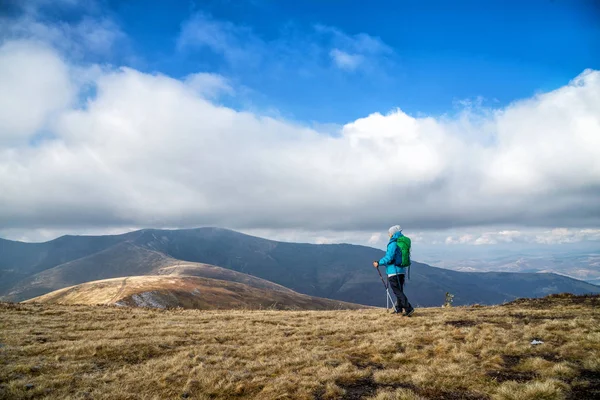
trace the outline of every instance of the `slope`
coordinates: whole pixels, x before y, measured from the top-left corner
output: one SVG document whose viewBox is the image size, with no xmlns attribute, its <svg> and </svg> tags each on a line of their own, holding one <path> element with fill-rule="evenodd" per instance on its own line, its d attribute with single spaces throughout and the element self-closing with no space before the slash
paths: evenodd
<svg viewBox="0 0 600 400">
<path fill-rule="evenodd" d="M 20 301 L 58 289 L 89 281 L 125 276 L 142 275 L 150 274 L 162 267 L 171 264 L 173 260 L 163 254 L 145 249 L 128 242 L 121 242 L 91 255 L 74 260 L 45 270 L 21 281 L 4 297 L 13 301 Z"/>
<path fill-rule="evenodd" d="M 0 239 L 0 295 L 16 283 L 30 276 L 49 268 L 96 253 L 116 244 L 124 241 L 136 235 L 136 232 L 130 234 L 111 236 L 63 236 L 54 240 L 42 243 L 26 243 Z"/>
<path fill-rule="evenodd" d="M 5 296 L 12 301 L 21 301 L 59 289 L 87 282 L 126 276 L 153 275 L 196 276 L 242 283 L 255 288 L 280 291 L 292 291 L 282 286 L 257 277 L 207 264 L 184 262 L 172 258 L 158 252 L 140 247 L 130 242 L 123 242 L 92 255 L 75 260 L 41 272 L 24 281 Z"/>
<path fill-rule="evenodd" d="M 216 279 L 233 282 L 242 283 L 256 288 L 280 291 L 292 291 L 290 289 L 272 282 L 246 274 L 223 268 L 212 265 L 197 263 L 182 262 L 178 260 L 173 260 L 175 265 L 160 268 L 157 272 L 158 275 L 185 276 L 192 276 Z"/>
<path fill-rule="evenodd" d="M 161 275 L 163 276 L 139 276 L 101 280 L 61 289 L 27 301 L 28 302 L 58 304 L 83 304 L 92 305 L 97 304 L 159 308 L 173 308 L 178 307 L 203 310 L 244 308 L 245 309 L 262 309 L 266 308 L 281 309 L 315 310 L 338 309 L 356 309 L 365 307 L 359 305 L 302 295 L 289 290 L 274 290 L 253 287 L 245 284 L 214 279 L 186 276 Z"/>
</svg>

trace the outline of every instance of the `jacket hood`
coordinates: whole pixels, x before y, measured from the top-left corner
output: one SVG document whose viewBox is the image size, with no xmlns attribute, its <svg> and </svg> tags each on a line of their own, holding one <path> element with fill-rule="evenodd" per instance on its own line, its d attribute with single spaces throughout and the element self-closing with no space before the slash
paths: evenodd
<svg viewBox="0 0 600 400">
<path fill-rule="evenodd" d="M 403 236 L 401 231 L 400 231 L 396 233 L 390 238 L 390 241 L 395 240 L 396 240 L 401 236 Z"/>
</svg>

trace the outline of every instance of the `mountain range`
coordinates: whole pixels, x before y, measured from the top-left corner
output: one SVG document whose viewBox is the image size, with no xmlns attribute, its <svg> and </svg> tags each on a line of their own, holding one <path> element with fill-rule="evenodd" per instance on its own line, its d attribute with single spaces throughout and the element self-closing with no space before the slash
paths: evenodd
<svg viewBox="0 0 600 400">
<path fill-rule="evenodd" d="M 384 254 L 381 250 L 363 246 L 344 244 L 310 244 L 277 242 L 218 228 L 200 228 L 181 230 L 166 230 L 146 229 L 120 235 L 102 236 L 66 236 L 44 243 L 25 243 L 0 239 L 0 295 L 3 300 L 22 301 L 60 289 L 93 281 L 134 276 L 149 276 L 172 275 L 181 277 L 190 276 L 247 284 L 277 285 L 305 295 L 367 305 L 380 306 L 385 305 L 385 293 L 378 274 L 371 265 L 372 261 L 380 258 Z M 495 304 L 521 297 L 538 297 L 553 293 L 568 292 L 576 294 L 600 293 L 600 287 L 571 278 L 551 273 L 461 272 L 434 267 L 414 261 L 406 290 L 414 306 L 441 306 L 446 292 L 454 293 L 454 304 Z"/>
</svg>

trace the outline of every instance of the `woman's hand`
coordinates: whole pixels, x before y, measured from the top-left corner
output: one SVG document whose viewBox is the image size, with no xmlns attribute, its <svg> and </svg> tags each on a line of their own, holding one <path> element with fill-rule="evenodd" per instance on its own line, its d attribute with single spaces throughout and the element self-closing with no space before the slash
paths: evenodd
<svg viewBox="0 0 600 400">
<path fill-rule="evenodd" d="M 376 261 L 374 261 L 373 264 L 374 267 L 377 268 L 379 267 L 379 263 Z"/>
</svg>

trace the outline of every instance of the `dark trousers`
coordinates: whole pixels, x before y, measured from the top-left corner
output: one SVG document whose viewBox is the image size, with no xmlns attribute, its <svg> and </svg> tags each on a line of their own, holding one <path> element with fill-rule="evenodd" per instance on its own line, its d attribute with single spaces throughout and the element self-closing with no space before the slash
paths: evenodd
<svg viewBox="0 0 600 400">
<path fill-rule="evenodd" d="M 412 306 L 409 302 L 403 290 L 405 282 L 405 274 L 397 274 L 399 275 L 389 276 L 388 279 L 389 283 L 397 299 L 396 304 L 396 308 L 399 312 L 403 309 L 406 311 L 412 310 Z"/>
</svg>

